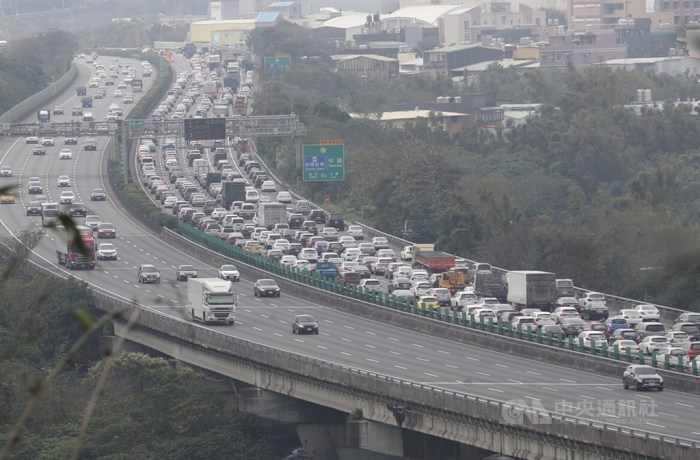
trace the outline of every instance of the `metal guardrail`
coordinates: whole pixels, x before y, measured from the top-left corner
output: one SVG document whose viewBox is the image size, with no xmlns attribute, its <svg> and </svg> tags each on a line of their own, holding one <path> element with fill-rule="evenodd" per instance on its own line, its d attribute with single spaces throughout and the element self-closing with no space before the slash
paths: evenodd
<svg viewBox="0 0 700 460">
<path fill-rule="evenodd" d="M 488 423 L 491 429 L 525 431 L 552 445 L 558 445 L 557 440 L 565 439 L 574 448 L 594 443 L 618 453 L 614 458 L 623 458 L 628 454 L 681 460 L 697 458 L 700 443 L 690 439 L 680 438 L 579 417 L 567 416 L 544 410 L 538 410 L 515 403 L 448 390 L 303 356 L 200 327 L 190 322 L 167 316 L 158 311 L 142 310 L 139 320 L 139 331 L 159 337 L 168 342 L 176 340 L 189 347 L 195 344 L 198 353 L 213 355 L 220 359 L 233 359 L 240 366 L 259 369 L 290 379 L 322 388 L 328 391 L 337 391 L 383 404 L 399 403 L 410 425 L 412 413 L 470 425 L 477 420 Z M 96 293 L 97 303 L 102 309 L 109 311 L 121 305 L 109 296 Z M 528 420 L 538 420 L 546 426 L 546 430 L 536 430 L 537 424 L 523 423 L 513 419 L 513 410 Z"/>
</svg>

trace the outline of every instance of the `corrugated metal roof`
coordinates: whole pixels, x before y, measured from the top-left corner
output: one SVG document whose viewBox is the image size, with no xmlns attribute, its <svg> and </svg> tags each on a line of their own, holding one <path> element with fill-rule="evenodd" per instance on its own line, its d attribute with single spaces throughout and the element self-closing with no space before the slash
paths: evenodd
<svg viewBox="0 0 700 460">
<path fill-rule="evenodd" d="M 358 27 L 362 27 L 366 22 L 366 17 L 371 14 L 366 13 L 354 12 L 350 14 L 345 14 L 341 16 L 330 19 L 313 28 L 328 27 L 343 29 L 346 29 Z"/>
<path fill-rule="evenodd" d="M 379 55 L 371 54 L 364 54 L 360 55 L 352 54 L 347 55 L 332 55 L 331 59 L 335 61 L 344 61 L 361 57 L 365 57 L 374 60 L 386 62 L 398 62 L 398 59 L 388 57 Z"/>
<path fill-rule="evenodd" d="M 432 5 L 410 6 L 398 9 L 387 16 L 389 17 L 394 18 L 415 18 L 433 25 L 437 25 L 437 20 L 449 12 L 453 10 L 464 8 L 464 4 L 443 5 Z"/>
<path fill-rule="evenodd" d="M 256 18 L 255 22 L 258 23 L 272 23 L 276 22 L 280 15 L 280 13 L 278 12 L 260 12 Z"/>
<path fill-rule="evenodd" d="M 464 117 L 469 115 L 463 113 L 422 110 L 417 110 L 400 111 L 384 112 L 380 113 L 381 117 L 378 121 L 390 121 L 409 120 L 421 118 L 428 118 L 431 112 L 436 114 L 437 116 L 450 117 Z M 377 120 L 376 114 L 350 113 L 350 116 L 354 118 Z"/>
</svg>

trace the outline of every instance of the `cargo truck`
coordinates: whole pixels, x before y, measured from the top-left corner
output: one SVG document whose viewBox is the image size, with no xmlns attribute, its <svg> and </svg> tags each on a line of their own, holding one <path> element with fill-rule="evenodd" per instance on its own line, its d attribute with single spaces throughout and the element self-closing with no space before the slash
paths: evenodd
<svg viewBox="0 0 700 460">
<path fill-rule="evenodd" d="M 233 325 L 235 321 L 235 317 L 237 301 L 237 296 L 232 289 L 232 282 L 227 280 L 223 280 L 216 278 L 187 278 L 188 300 L 188 312 L 192 321 L 200 321 L 205 325 L 211 322 L 222 323 Z"/>
<path fill-rule="evenodd" d="M 545 311 L 550 311 L 557 298 L 555 280 L 556 276 L 554 273 L 538 271 L 510 271 L 506 273 L 508 289 L 507 296 L 507 301 L 515 308 L 519 310 L 525 308 L 535 308 Z"/>
<path fill-rule="evenodd" d="M 51 115 L 49 110 L 47 109 L 40 109 L 37 113 L 37 118 L 40 123 L 47 123 L 50 121 Z"/>
<path fill-rule="evenodd" d="M 498 299 L 502 302 L 505 302 L 507 298 L 507 286 L 505 278 L 502 273 L 474 273 L 473 292 L 480 297 L 494 297 Z"/>
<path fill-rule="evenodd" d="M 96 257 L 95 245 L 92 228 L 83 226 L 76 226 L 77 234 L 72 236 L 67 243 L 65 250 L 57 250 L 56 252 L 59 264 L 64 265 L 70 270 L 77 268 L 95 269 Z"/>
<path fill-rule="evenodd" d="M 413 251 L 413 267 L 425 269 L 431 272 L 441 272 L 449 269 L 453 267 L 455 262 L 455 256 L 435 250 L 435 244 L 414 244 Z"/>
<path fill-rule="evenodd" d="M 259 226 L 269 228 L 273 228 L 275 224 L 282 223 L 287 223 L 287 210 L 285 204 L 277 202 L 263 202 L 258 204 L 258 209 L 257 213 Z"/>
<path fill-rule="evenodd" d="M 234 201 L 245 201 L 245 197 L 246 193 L 245 188 L 246 184 L 244 179 L 235 179 L 232 181 L 224 181 L 222 188 L 222 206 L 227 209 L 229 209 Z"/>
<path fill-rule="evenodd" d="M 233 92 L 237 92 L 239 84 L 239 79 L 232 75 L 226 75 L 223 79 L 223 86 L 226 88 L 230 88 Z"/>
<path fill-rule="evenodd" d="M 81 103 L 83 108 L 92 108 L 93 102 L 93 98 L 90 96 L 83 96 L 81 99 Z"/>
<path fill-rule="evenodd" d="M 215 117 L 228 117 L 229 115 L 229 107 L 228 103 L 224 102 L 215 102 L 213 106 L 212 111 Z"/>
<path fill-rule="evenodd" d="M 80 86 L 75 88 L 77 97 L 78 96 L 85 96 L 87 93 L 87 88 L 84 86 Z"/>
<path fill-rule="evenodd" d="M 464 273 L 454 269 L 450 269 L 440 274 L 437 280 L 437 287 L 446 288 L 450 290 L 451 295 L 453 295 L 458 291 L 465 289 L 467 286 L 467 282 Z"/>
</svg>

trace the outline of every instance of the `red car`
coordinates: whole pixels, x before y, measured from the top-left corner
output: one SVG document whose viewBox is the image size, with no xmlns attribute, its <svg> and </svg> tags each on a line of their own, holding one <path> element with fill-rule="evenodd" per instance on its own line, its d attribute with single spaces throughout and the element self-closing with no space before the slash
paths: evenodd
<svg viewBox="0 0 700 460">
<path fill-rule="evenodd" d="M 113 224 L 109 223 L 100 223 L 97 228 L 97 238 L 116 238 L 116 228 Z"/>
</svg>

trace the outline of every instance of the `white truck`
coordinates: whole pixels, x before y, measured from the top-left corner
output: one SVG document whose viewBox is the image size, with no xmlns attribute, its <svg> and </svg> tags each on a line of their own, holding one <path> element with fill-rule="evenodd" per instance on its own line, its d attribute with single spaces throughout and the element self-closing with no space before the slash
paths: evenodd
<svg viewBox="0 0 700 460">
<path fill-rule="evenodd" d="M 188 311 L 192 321 L 200 321 L 205 325 L 210 322 L 234 324 L 237 301 L 237 296 L 233 291 L 231 281 L 214 278 L 188 278 L 187 282 L 188 294 Z"/>
<path fill-rule="evenodd" d="M 282 223 L 287 223 L 287 210 L 285 204 L 277 202 L 263 202 L 258 204 L 257 217 L 258 215 L 258 226 L 269 228 L 274 228 L 275 224 Z"/>
<path fill-rule="evenodd" d="M 520 310 L 524 308 L 537 308 L 543 311 L 551 311 L 557 297 L 555 281 L 556 276 L 554 273 L 538 271 L 508 271 L 506 275 L 508 289 L 507 294 L 507 300 L 515 309 Z"/>
</svg>

